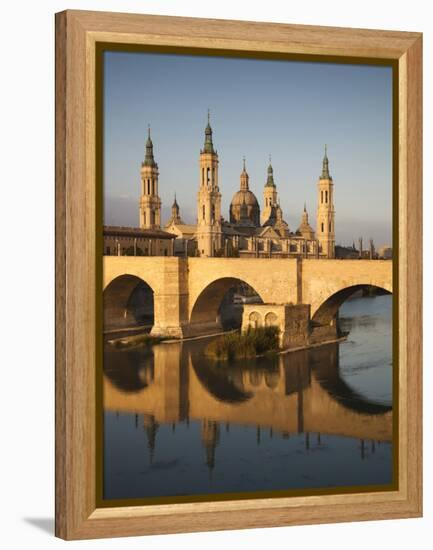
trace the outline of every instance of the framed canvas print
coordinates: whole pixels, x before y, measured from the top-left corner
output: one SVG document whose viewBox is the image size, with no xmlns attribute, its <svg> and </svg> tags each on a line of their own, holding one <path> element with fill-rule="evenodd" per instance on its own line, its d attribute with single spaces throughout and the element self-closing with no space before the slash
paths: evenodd
<svg viewBox="0 0 433 550">
<path fill-rule="evenodd" d="M 422 87 L 422 37 L 419 33 L 301 26 L 66 10 L 56 15 L 56 535 L 72 539 L 421 516 L 421 449 Z"/>
</svg>

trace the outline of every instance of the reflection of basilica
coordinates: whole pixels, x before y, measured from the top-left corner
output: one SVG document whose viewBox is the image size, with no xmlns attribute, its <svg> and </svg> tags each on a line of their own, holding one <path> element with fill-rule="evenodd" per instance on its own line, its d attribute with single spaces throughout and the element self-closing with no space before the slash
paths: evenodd
<svg viewBox="0 0 433 550">
<path fill-rule="evenodd" d="M 137 415 L 144 420 L 135 423 L 144 426 L 151 463 L 157 450 L 158 429 L 161 424 L 175 424 L 179 422 L 199 421 L 201 426 L 201 438 L 207 466 L 210 470 L 214 469 L 217 448 L 222 436 L 223 426 L 228 431 L 231 424 L 256 427 L 258 445 L 264 432 L 272 436 L 288 437 L 292 434 L 305 434 L 305 446 L 308 451 L 313 439 L 316 445 L 321 443 L 321 437 L 330 435 L 360 439 L 360 452 L 365 454 L 367 442 L 392 441 L 392 407 L 366 399 L 344 381 L 339 373 L 339 349 L 337 344 L 277 356 L 271 359 L 262 358 L 225 367 L 203 360 L 202 342 L 157 345 L 150 356 L 143 353 L 105 350 L 104 405 L 105 411 L 119 411 Z"/>
</svg>

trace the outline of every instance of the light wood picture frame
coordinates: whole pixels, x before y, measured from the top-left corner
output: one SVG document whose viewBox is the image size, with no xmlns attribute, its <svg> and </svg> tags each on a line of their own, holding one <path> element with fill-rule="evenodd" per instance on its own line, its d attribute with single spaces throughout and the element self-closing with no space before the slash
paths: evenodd
<svg viewBox="0 0 433 550">
<path fill-rule="evenodd" d="M 67 540 L 138 535 L 415 517 L 422 515 L 422 91 L 422 33 L 339 28 L 82 11 L 71 10 L 56 14 L 56 513 L 56 536 Z M 394 490 L 282 497 L 108 507 L 98 505 L 98 448 L 101 444 L 96 406 L 101 390 L 98 384 L 96 365 L 102 361 L 97 334 L 97 317 L 102 298 L 98 232 L 102 206 L 97 159 L 100 143 L 97 133 L 97 106 L 95 101 L 98 84 L 96 57 L 99 45 L 105 43 L 176 49 L 229 52 L 245 56 L 303 56 L 307 59 L 350 60 L 356 64 L 381 59 L 393 63 L 398 77 L 394 99 L 398 101 L 398 111 L 394 121 L 397 149 L 394 153 L 394 176 L 397 183 L 393 218 L 397 221 L 398 269 L 394 271 L 394 287 L 398 288 L 398 328 L 397 403 L 398 481 Z"/>
</svg>

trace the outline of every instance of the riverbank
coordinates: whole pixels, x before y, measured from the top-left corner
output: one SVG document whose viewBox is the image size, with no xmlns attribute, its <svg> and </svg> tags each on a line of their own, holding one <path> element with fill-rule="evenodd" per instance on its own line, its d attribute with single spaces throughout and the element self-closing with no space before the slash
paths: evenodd
<svg viewBox="0 0 433 550">
<path fill-rule="evenodd" d="M 285 354 L 335 343 L 340 343 L 347 340 L 348 332 L 337 338 L 305 345 L 287 348 L 280 348 L 274 344 L 268 349 L 262 349 L 262 345 L 258 343 L 258 348 L 260 352 L 254 351 L 254 347 L 251 341 L 245 349 L 246 344 L 241 342 L 242 338 L 246 333 L 240 333 L 238 329 L 229 331 L 221 332 L 205 335 L 176 339 L 172 337 L 159 337 L 153 336 L 148 333 L 142 333 L 131 335 L 121 338 L 115 338 L 107 341 L 109 345 L 117 349 L 128 349 L 136 347 L 151 347 L 158 344 L 170 344 L 178 342 L 184 342 L 214 338 L 221 337 L 220 340 L 229 339 L 218 351 L 212 351 L 206 356 L 219 360 L 228 360 L 228 354 L 233 353 L 233 349 L 237 347 L 240 349 L 238 356 L 229 358 L 251 358 L 263 356 L 266 353 Z M 218 340 L 214 340 L 208 347 L 216 344 Z M 277 327 L 263 327 L 264 331 L 268 328 L 275 329 Z"/>
<path fill-rule="evenodd" d="M 336 343 L 340 343 L 346 341 L 349 333 L 345 333 L 339 337 L 321 342 L 318 342 L 297 347 L 287 348 L 280 350 L 279 354 L 285 354 L 298 351 L 315 348 L 327 345 Z"/>
<path fill-rule="evenodd" d="M 128 336 L 123 338 L 113 339 L 108 341 L 108 344 L 112 346 L 117 349 L 127 349 L 137 347 L 149 347 L 149 348 L 162 342 L 166 339 L 165 338 L 152 336 L 147 333 Z"/>
</svg>

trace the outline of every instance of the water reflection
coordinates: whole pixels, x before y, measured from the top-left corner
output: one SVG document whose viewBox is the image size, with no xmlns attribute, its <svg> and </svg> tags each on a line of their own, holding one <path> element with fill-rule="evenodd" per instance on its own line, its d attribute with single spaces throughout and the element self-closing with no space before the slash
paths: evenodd
<svg viewBox="0 0 433 550">
<path fill-rule="evenodd" d="M 104 498 L 134 498 L 150 496 L 247 491 L 384 483 L 390 483 L 392 474 L 391 340 L 389 295 L 352 302 L 342 313 L 342 323 L 351 328 L 349 342 L 244 362 L 218 364 L 203 357 L 209 339 L 159 345 L 151 350 L 116 351 L 107 347 L 104 356 L 104 407 L 105 411 Z M 374 376 L 373 369 L 356 370 L 368 361 L 380 372 L 379 378 Z"/>
</svg>

